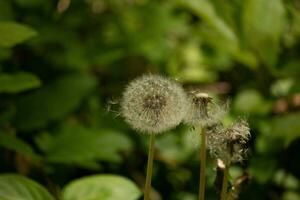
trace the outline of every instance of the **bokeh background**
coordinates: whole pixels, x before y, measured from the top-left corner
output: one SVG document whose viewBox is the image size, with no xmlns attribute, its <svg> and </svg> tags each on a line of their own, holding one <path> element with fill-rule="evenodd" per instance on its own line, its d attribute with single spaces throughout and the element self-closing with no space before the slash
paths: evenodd
<svg viewBox="0 0 300 200">
<path fill-rule="evenodd" d="M 64 186 L 80 177 L 98 174 L 116 174 L 129 178 L 139 187 L 143 187 L 147 157 L 147 136 L 134 132 L 119 115 L 118 106 L 125 85 L 134 78 L 146 73 L 158 73 L 177 79 L 187 89 L 206 92 L 221 100 L 230 99 L 230 112 L 223 122 L 229 124 L 240 116 L 244 116 L 250 123 L 252 137 L 250 142 L 248 159 L 231 167 L 230 174 L 232 183 L 236 180 L 243 180 L 239 186 L 240 200 L 300 200 L 300 111 L 300 2 L 296 0 L 103 0 L 42 1 L 38 0 L 0 0 L 0 172 L 21 174 L 39 182 L 56 198 L 60 198 Z M 153 186 L 156 192 L 153 200 L 196 200 L 198 188 L 199 154 L 192 128 L 183 125 L 157 138 Z M 217 199 L 215 180 L 216 176 L 215 161 L 208 160 L 207 199 Z"/>
</svg>

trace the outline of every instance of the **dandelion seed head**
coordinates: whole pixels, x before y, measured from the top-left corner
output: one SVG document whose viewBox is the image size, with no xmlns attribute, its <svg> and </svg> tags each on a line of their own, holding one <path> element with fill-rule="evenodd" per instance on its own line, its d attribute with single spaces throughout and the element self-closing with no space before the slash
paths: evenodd
<svg viewBox="0 0 300 200">
<path fill-rule="evenodd" d="M 230 127 L 224 128 L 222 124 L 217 124 L 208 127 L 208 148 L 212 157 L 220 159 L 227 165 L 231 163 L 242 162 L 245 158 L 247 154 L 247 150 L 246 145 L 250 138 L 250 129 L 248 124 L 246 120 L 240 119 L 234 123 Z"/>
<path fill-rule="evenodd" d="M 204 93 L 194 92 L 192 92 L 188 94 L 188 110 L 184 120 L 187 124 L 190 124 L 194 126 L 208 126 L 217 123 L 223 119 L 227 112 L 227 104 L 220 104 L 215 102 L 208 94 Z"/>
<path fill-rule="evenodd" d="M 187 97 L 182 87 L 173 80 L 157 75 L 146 75 L 132 81 L 127 87 L 124 92 L 121 104 L 121 113 L 127 123 L 137 130 L 146 133 L 154 133 L 154 134 L 163 132 L 174 127 L 180 123 L 185 115 L 187 104 Z"/>
<path fill-rule="evenodd" d="M 247 155 L 247 151 L 246 144 L 249 140 L 251 135 L 250 134 L 250 130 L 249 125 L 247 121 L 242 119 L 239 119 L 238 121 L 234 123 L 228 128 L 225 131 L 227 143 L 227 151 L 230 158 L 229 161 L 232 163 L 240 162 L 244 160 L 245 156 Z"/>
</svg>

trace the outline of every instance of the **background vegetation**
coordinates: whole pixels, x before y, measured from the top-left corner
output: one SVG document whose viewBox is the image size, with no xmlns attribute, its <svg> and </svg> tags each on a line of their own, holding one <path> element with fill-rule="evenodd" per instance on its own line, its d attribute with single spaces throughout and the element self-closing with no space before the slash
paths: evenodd
<svg viewBox="0 0 300 200">
<path fill-rule="evenodd" d="M 0 172 L 24 175 L 47 188 L 55 198 L 88 200 L 86 193 L 96 195 L 99 200 L 118 200 L 113 194 L 121 193 L 124 200 L 135 199 L 141 194 L 133 183 L 142 188 L 147 155 L 147 137 L 131 130 L 118 115 L 117 104 L 126 83 L 135 77 L 145 73 L 161 73 L 177 79 L 187 88 L 208 92 L 222 99 L 230 98 L 232 110 L 224 123 L 229 123 L 239 115 L 245 115 L 250 123 L 252 137 L 249 146 L 249 159 L 243 163 L 232 167 L 230 172 L 231 180 L 241 176 L 246 180 L 241 185 L 240 199 L 300 200 L 300 139 L 300 2 L 296 0 L 145 0 L 73 0 L 68 8 L 68 0 L 54 1 L 28 0 L 1 0 L 0 8 Z M 197 196 L 199 163 L 197 149 L 194 143 L 195 137 L 189 127 L 182 126 L 158 137 L 153 182 L 156 193 L 155 200 L 195 200 Z M 23 183 L 41 195 L 33 199 L 53 199 L 40 185 L 16 175 L 0 175 L 0 199 L 6 200 L 5 195 L 11 194 L 9 188 L 17 188 Z M 208 183 L 207 199 L 216 199 L 214 162 L 210 159 L 208 170 Z M 73 182 L 79 178 L 93 174 L 93 179 L 79 179 L 85 182 Z M 129 179 L 123 179 L 102 174 L 117 174 Z M 118 186 L 118 182 L 128 181 L 126 188 Z M 113 185 L 114 178 L 118 179 Z"/>
</svg>

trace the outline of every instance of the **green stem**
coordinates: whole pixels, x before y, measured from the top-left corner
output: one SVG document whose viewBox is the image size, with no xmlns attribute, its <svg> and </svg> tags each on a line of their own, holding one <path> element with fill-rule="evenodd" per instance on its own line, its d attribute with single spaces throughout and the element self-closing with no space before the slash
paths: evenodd
<svg viewBox="0 0 300 200">
<path fill-rule="evenodd" d="M 221 200 L 225 200 L 227 199 L 227 195 L 228 181 L 228 170 L 229 172 L 228 166 L 225 166 L 223 174 L 222 188 L 221 195 Z"/>
<path fill-rule="evenodd" d="M 155 134 L 151 134 L 150 136 L 150 140 L 148 154 L 147 172 L 146 179 L 144 194 L 144 200 L 150 200 L 151 184 L 152 177 L 153 165 L 154 150 L 155 140 Z"/>
<path fill-rule="evenodd" d="M 205 181 L 206 157 L 206 128 L 204 125 L 202 128 L 201 135 L 201 139 L 200 156 L 200 177 L 199 194 L 199 200 L 204 200 L 205 198 Z"/>
</svg>

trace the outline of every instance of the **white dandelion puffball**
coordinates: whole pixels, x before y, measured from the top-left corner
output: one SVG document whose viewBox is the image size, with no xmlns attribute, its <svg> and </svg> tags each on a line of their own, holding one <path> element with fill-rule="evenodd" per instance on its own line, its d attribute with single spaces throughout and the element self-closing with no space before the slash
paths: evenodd
<svg viewBox="0 0 300 200">
<path fill-rule="evenodd" d="M 242 162 L 247 154 L 247 150 L 246 145 L 250 138 L 250 130 L 249 125 L 247 121 L 242 119 L 239 119 L 234 123 L 230 126 L 226 128 L 220 124 L 216 124 L 212 126 L 208 127 L 208 142 L 207 146 L 210 151 L 211 155 L 215 158 L 220 159 L 227 165 L 231 163 Z"/>
<path fill-rule="evenodd" d="M 121 113 L 127 123 L 137 130 L 145 133 L 154 134 L 160 133 L 168 130 L 178 125 L 182 120 L 186 113 L 187 101 L 186 95 L 182 87 L 173 80 L 157 75 L 145 75 L 138 78 L 129 83 L 123 94 L 121 106 Z"/>
</svg>

